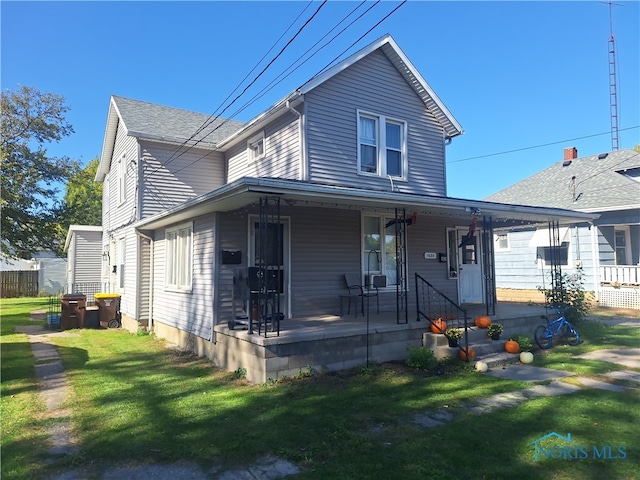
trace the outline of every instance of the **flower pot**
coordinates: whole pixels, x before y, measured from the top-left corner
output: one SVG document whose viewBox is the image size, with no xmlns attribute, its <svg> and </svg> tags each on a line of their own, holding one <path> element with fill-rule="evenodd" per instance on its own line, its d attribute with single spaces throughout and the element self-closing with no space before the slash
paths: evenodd
<svg viewBox="0 0 640 480">
<path fill-rule="evenodd" d="M 458 346 L 458 340 L 456 339 L 447 337 L 448 342 L 448 346 L 452 348 L 454 348 Z"/>
<path fill-rule="evenodd" d="M 500 334 L 493 334 L 490 336 L 491 340 L 499 340 L 500 338 Z"/>
</svg>

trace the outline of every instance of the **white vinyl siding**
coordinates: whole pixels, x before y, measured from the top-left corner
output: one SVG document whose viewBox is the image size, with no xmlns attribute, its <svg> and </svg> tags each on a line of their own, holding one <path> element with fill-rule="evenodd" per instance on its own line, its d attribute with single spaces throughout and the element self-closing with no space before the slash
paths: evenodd
<svg viewBox="0 0 640 480">
<path fill-rule="evenodd" d="M 192 272 L 193 264 L 192 245 L 193 227 L 192 223 L 188 223 L 166 230 L 166 265 L 165 288 L 171 290 L 187 292 L 191 292 L 192 282 Z"/>
</svg>

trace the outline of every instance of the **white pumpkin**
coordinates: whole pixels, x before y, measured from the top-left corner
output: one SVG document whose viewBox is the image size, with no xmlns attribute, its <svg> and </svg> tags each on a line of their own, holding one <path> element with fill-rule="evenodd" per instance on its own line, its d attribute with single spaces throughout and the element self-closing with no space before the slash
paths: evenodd
<svg viewBox="0 0 640 480">
<path fill-rule="evenodd" d="M 485 362 L 479 361 L 475 363 L 475 370 L 482 373 L 486 372 L 488 370 L 488 366 Z"/>
<path fill-rule="evenodd" d="M 520 357 L 519 358 L 521 363 L 526 364 L 532 363 L 534 358 L 533 354 L 531 352 L 525 351 L 520 353 Z"/>
</svg>

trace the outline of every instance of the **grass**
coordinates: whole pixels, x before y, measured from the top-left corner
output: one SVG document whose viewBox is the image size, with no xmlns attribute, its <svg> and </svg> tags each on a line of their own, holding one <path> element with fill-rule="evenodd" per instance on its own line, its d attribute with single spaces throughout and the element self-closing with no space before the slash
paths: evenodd
<svg viewBox="0 0 640 480">
<path fill-rule="evenodd" d="M 164 343 L 150 335 L 133 335 L 119 330 L 78 330 L 76 335 L 55 338 L 74 392 L 70 400 L 74 426 L 81 440 L 80 454 L 49 465 L 42 447 L 45 422 L 35 388 L 34 366 L 26 336 L 13 333 L 13 326 L 26 322 L 27 312 L 39 306 L 24 300 L 15 303 L 6 299 L 2 301 L 2 478 L 42 478 L 80 466 L 95 472 L 107 465 L 191 461 L 208 470 L 213 465 L 230 468 L 248 465 L 263 455 L 273 454 L 302 466 L 298 479 L 369 479 L 390 478 L 415 479 L 433 478 L 504 479 L 636 478 L 640 457 L 636 427 L 640 422 L 638 390 L 625 393 L 585 390 L 568 396 L 541 398 L 483 415 L 466 414 L 463 405 L 474 399 L 522 388 L 525 384 L 478 374 L 467 368 L 450 368 L 446 375 L 436 376 L 398 364 L 385 364 L 331 374 L 311 376 L 302 371 L 298 378 L 252 386 L 232 372 L 219 371 L 207 360 L 165 348 Z M 628 455 L 625 460 L 545 460 L 534 463 L 532 442 L 552 431 L 571 434 L 582 445 L 624 445 Z M 571 359 L 571 353 L 610 346 L 639 345 L 637 328 L 580 325 L 585 342 L 578 347 L 556 347 L 537 361 L 555 367 Z M 416 414 L 441 408 L 456 414 L 454 421 L 442 427 L 426 429 L 411 421 Z M 604 367 L 573 359 L 571 365 L 594 374 Z"/>
</svg>

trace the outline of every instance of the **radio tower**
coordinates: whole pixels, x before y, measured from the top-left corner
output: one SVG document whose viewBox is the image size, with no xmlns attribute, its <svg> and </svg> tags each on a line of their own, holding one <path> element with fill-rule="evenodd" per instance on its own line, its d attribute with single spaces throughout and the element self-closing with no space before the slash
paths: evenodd
<svg viewBox="0 0 640 480">
<path fill-rule="evenodd" d="M 610 104 L 611 138 L 613 152 L 614 151 L 619 149 L 619 118 L 618 111 L 617 88 L 616 63 L 615 38 L 613 32 L 612 9 L 612 5 L 623 6 L 610 1 L 605 3 L 609 4 L 610 36 L 608 42 L 609 70 L 609 82 Z"/>
</svg>

